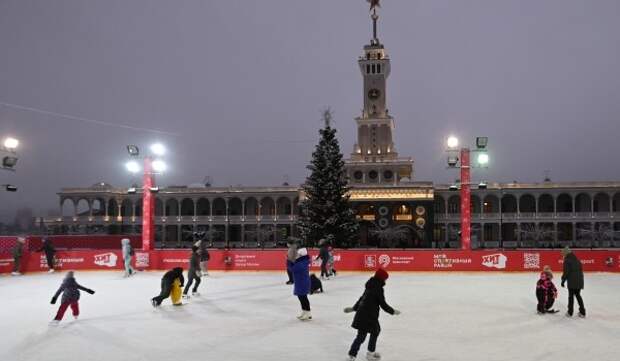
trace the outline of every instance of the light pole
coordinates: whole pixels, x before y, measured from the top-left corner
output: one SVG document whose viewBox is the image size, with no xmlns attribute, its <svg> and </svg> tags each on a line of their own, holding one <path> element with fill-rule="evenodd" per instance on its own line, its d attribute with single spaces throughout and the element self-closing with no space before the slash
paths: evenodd
<svg viewBox="0 0 620 361">
<path fill-rule="evenodd" d="M 448 168 L 460 168 L 460 196 L 461 200 L 460 204 L 461 224 L 461 250 L 471 250 L 471 170 L 470 153 L 472 152 L 468 147 L 463 147 L 459 149 L 459 141 L 454 135 L 447 138 Z M 477 161 L 475 167 L 487 167 L 489 160 L 487 149 L 488 137 L 476 137 L 476 149 L 472 151 L 477 154 Z"/>
<path fill-rule="evenodd" d="M 18 159 L 16 151 L 20 141 L 15 138 L 11 137 L 5 138 L 1 147 L 0 148 L 0 153 L 2 161 L 1 166 L 2 164 L 2 169 L 10 171 L 15 171 L 15 167 L 17 163 Z"/>
<path fill-rule="evenodd" d="M 155 195 L 160 189 L 155 185 L 154 174 L 160 174 L 166 170 L 166 164 L 160 159 L 154 158 L 162 156 L 166 153 L 165 147 L 161 143 L 157 143 L 150 146 L 151 154 L 145 155 L 143 158 L 142 217 L 142 250 L 149 251 L 154 248 L 155 238 L 155 224 L 154 220 L 155 206 Z M 134 160 L 130 160 L 126 165 L 127 170 L 134 174 L 140 172 L 141 168 L 139 163 Z M 138 147 L 134 145 L 127 145 L 128 154 L 133 158 L 140 156 L 140 152 Z M 132 189 L 131 194 L 137 190 Z"/>
</svg>

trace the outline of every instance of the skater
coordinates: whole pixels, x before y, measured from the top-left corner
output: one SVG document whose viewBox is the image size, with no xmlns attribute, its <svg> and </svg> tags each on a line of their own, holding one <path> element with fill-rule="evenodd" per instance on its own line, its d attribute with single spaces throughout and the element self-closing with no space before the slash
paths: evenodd
<svg viewBox="0 0 620 361">
<path fill-rule="evenodd" d="M 55 304 L 59 295 L 62 293 L 61 304 L 54 319 L 50 323 L 54 325 L 59 323 L 63 318 L 65 312 L 70 305 L 74 317 L 77 321 L 79 314 L 79 309 L 80 289 L 92 295 L 95 291 L 84 287 L 76 282 L 73 271 L 69 271 L 65 277 L 60 287 L 52 298 L 51 300 L 51 304 Z"/>
<path fill-rule="evenodd" d="M 291 240 L 290 239 L 287 243 L 288 250 L 287 251 L 286 266 L 288 278 L 287 285 L 290 285 L 294 283 L 294 280 L 292 271 L 292 267 L 295 261 L 297 253 L 297 249 L 298 247 L 297 243 Z"/>
<path fill-rule="evenodd" d="M 14 276 L 18 276 L 22 274 L 20 271 L 21 261 L 21 259 L 23 255 L 25 240 L 23 237 L 18 237 L 15 245 L 12 252 L 14 261 L 12 275 Z"/>
<path fill-rule="evenodd" d="M 184 284 L 183 269 L 180 267 L 176 267 L 169 271 L 164 274 L 161 281 L 161 291 L 159 295 L 155 297 L 153 297 L 151 301 L 153 306 L 156 307 L 160 306 L 163 300 L 170 297 L 175 280 L 179 282 L 182 288 Z"/>
<path fill-rule="evenodd" d="M 51 273 L 55 272 L 54 263 L 55 248 L 54 248 L 52 243 L 50 239 L 46 237 L 43 240 L 42 246 L 36 251 L 39 252 L 44 252 L 45 254 L 48 268 L 48 272 Z"/>
<path fill-rule="evenodd" d="M 328 266 L 327 264 L 328 272 L 329 276 L 336 276 L 337 274 L 337 272 L 334 266 L 335 262 L 334 256 L 333 253 L 333 249 L 330 245 L 328 248 L 329 253 Z"/>
<path fill-rule="evenodd" d="M 320 247 L 319 251 L 319 255 L 315 258 L 317 259 L 321 259 L 321 276 L 320 274 L 321 279 L 329 279 L 329 276 L 327 268 L 329 260 L 329 255 L 328 244 L 326 240 L 322 238 L 319 242 Z"/>
<path fill-rule="evenodd" d="M 137 272 L 132 268 L 131 264 L 134 253 L 133 247 L 132 247 L 128 238 L 124 238 L 121 240 L 122 248 L 122 255 L 123 255 L 125 271 L 124 276 L 129 277 Z"/>
<path fill-rule="evenodd" d="M 201 255 L 201 251 L 198 246 L 194 245 L 192 248 L 192 252 L 189 261 L 188 280 L 183 293 L 183 298 L 188 299 L 189 297 L 188 292 L 194 280 L 197 281 L 196 282 L 192 291 L 192 296 L 198 296 L 200 295 L 197 290 L 201 282 L 200 260 Z"/>
<path fill-rule="evenodd" d="M 306 248 L 299 248 L 297 251 L 297 258 L 292 266 L 292 270 L 294 281 L 294 293 L 298 298 L 300 302 L 302 310 L 301 314 L 297 318 L 303 321 L 311 320 L 312 318 L 310 304 L 308 299 L 308 295 L 310 292 L 310 279 L 309 270 L 310 260 Z"/>
<path fill-rule="evenodd" d="M 324 293 L 321 280 L 313 273 L 310 277 L 311 286 L 310 293 L 311 294 L 320 293 Z"/>
<path fill-rule="evenodd" d="M 201 276 L 208 276 L 208 262 L 210 259 L 210 255 L 208 249 L 208 244 L 204 239 L 205 235 L 205 231 L 197 234 L 199 240 L 194 244 L 199 247 L 200 253 L 200 266 L 199 271 L 201 272 Z"/>
<path fill-rule="evenodd" d="M 554 302 L 557 297 L 557 290 L 555 286 L 552 281 L 552 277 L 550 270 L 546 271 L 544 270 L 541 274 L 536 286 L 537 308 L 537 312 L 540 316 L 546 313 L 557 313 L 557 310 L 552 309 Z"/>
<path fill-rule="evenodd" d="M 564 258 L 563 271 L 561 282 L 561 286 L 564 287 L 565 283 L 568 283 L 569 298 L 568 303 L 568 309 L 566 315 L 568 317 L 573 317 L 574 302 L 574 298 L 577 299 L 579 306 L 579 317 L 584 318 L 586 317 L 586 312 L 583 300 L 580 293 L 584 286 L 584 276 L 581 262 L 573 252 L 567 247 L 562 250 L 562 254 Z"/>
<path fill-rule="evenodd" d="M 377 339 L 381 329 L 379 322 L 379 308 L 392 315 L 399 315 L 400 311 L 394 309 L 385 302 L 384 291 L 385 282 L 389 276 L 387 272 L 383 269 L 378 269 L 373 276 L 366 282 L 365 289 L 363 294 L 353 307 L 348 307 L 344 309 L 344 313 L 356 312 L 352 325 L 352 327 L 358 330 L 357 336 L 353 342 L 349 351 L 347 360 L 351 361 L 355 360 L 361 344 L 365 341 L 367 334 L 370 334 L 367 356 L 368 361 L 377 361 L 381 358 L 380 354 L 375 351 Z"/>
</svg>

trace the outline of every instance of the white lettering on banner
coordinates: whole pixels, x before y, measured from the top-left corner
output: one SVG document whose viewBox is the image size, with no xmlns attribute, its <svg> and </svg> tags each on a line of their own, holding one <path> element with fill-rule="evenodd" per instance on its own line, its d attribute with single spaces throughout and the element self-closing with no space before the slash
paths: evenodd
<svg viewBox="0 0 620 361">
<path fill-rule="evenodd" d="M 524 253 L 523 255 L 524 265 L 524 269 L 540 269 L 540 253 Z"/>
<path fill-rule="evenodd" d="M 505 269 L 507 261 L 507 257 L 501 253 L 497 253 L 499 254 L 494 254 L 482 256 L 482 265 L 483 265 L 490 268 Z"/>
<path fill-rule="evenodd" d="M 185 259 L 165 259 L 164 258 L 163 263 L 189 263 L 189 260 L 184 258 Z"/>
<path fill-rule="evenodd" d="M 375 268 L 377 267 L 376 260 L 376 256 L 374 255 L 365 255 L 364 258 L 364 267 L 369 268 Z"/>
<path fill-rule="evenodd" d="M 8 266 L 8 265 L 13 263 L 13 259 L 11 258 L 8 258 L 4 259 L 0 259 L 0 266 Z"/>
<path fill-rule="evenodd" d="M 114 253 L 109 253 L 99 254 L 94 256 L 94 261 L 95 265 L 107 267 L 115 267 L 117 263 L 118 256 Z"/>
<path fill-rule="evenodd" d="M 136 267 L 149 267 L 150 261 L 148 252 L 136 252 Z"/>
<path fill-rule="evenodd" d="M 390 256 L 386 254 L 382 254 L 381 256 L 380 254 L 378 261 L 381 266 L 385 268 L 390 264 L 391 260 Z"/>
<path fill-rule="evenodd" d="M 237 254 L 235 255 L 234 256 L 234 265 L 237 267 L 258 267 L 260 266 L 258 262 L 256 262 L 256 255 L 254 254 L 249 255 L 247 254 L 241 255 Z"/>
<path fill-rule="evenodd" d="M 472 264 L 472 258 L 448 258 L 446 254 L 433 254 L 433 267 L 441 269 L 449 268 L 453 268 L 453 264 Z"/>
<path fill-rule="evenodd" d="M 414 262 L 414 256 L 393 256 L 391 259 L 392 263 L 395 264 L 410 264 Z"/>
</svg>

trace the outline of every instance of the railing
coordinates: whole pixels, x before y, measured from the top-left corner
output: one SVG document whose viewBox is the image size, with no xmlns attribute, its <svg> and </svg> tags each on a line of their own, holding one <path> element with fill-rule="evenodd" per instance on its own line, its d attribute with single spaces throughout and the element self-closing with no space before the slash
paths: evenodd
<svg viewBox="0 0 620 361">
<path fill-rule="evenodd" d="M 502 213 L 502 216 L 501 216 L 503 220 L 513 220 L 518 218 L 517 215 L 519 214 L 510 212 L 511 213 Z"/>
<path fill-rule="evenodd" d="M 592 213 L 590 212 L 577 212 L 576 214 L 575 212 L 575 217 L 582 218 L 592 218 Z"/>
<path fill-rule="evenodd" d="M 549 218 L 553 218 L 555 217 L 555 213 L 553 212 L 540 212 L 536 214 L 536 218 L 540 219 Z"/>
<path fill-rule="evenodd" d="M 574 213 L 572 212 L 557 212 L 556 214 L 556 218 L 572 218 L 574 217 Z"/>
<path fill-rule="evenodd" d="M 536 218 L 536 213 L 534 212 L 520 212 L 518 216 L 519 219 L 532 219 Z"/>
</svg>

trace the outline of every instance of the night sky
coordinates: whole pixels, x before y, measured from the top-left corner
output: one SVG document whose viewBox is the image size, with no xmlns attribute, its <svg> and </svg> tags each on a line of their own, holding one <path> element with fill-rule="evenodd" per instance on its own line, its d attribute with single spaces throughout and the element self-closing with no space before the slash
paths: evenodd
<svg viewBox="0 0 620 361">
<path fill-rule="evenodd" d="M 0 218 L 12 217 L 18 207 L 29 206 L 40 214 L 59 205 L 56 194 L 62 187 L 89 186 L 101 180 L 122 187 L 138 180 L 125 172 L 126 144 L 145 146 L 157 140 L 168 145 L 170 170 L 158 180 L 163 185 L 200 183 L 208 174 L 216 185 L 278 185 L 287 174 L 290 184 L 300 184 L 306 176 L 305 168 L 318 137 L 321 109 L 332 107 L 342 149 L 348 157 L 356 138 L 355 117 L 362 111 L 362 80 L 356 61 L 372 35 L 367 2 L 360 0 L 175 1 L 161 0 L 0 0 L 0 103 L 20 105 L 24 109 L 0 104 L 0 139 L 10 134 L 22 140 L 17 173 L 0 172 L 0 182 L 20 186 L 19 193 L 0 193 Z M 380 9 L 379 36 L 392 60 L 392 72 L 388 82 L 388 107 L 396 122 L 396 151 L 415 158 L 415 180 L 448 183 L 458 175 L 445 169 L 444 140 L 449 133 L 473 142 L 475 135 L 489 136 L 491 168 L 474 173 L 474 180 L 540 182 L 548 169 L 553 181 L 620 180 L 620 70 L 620 1 L 611 0 L 384 0 Z"/>
</svg>

